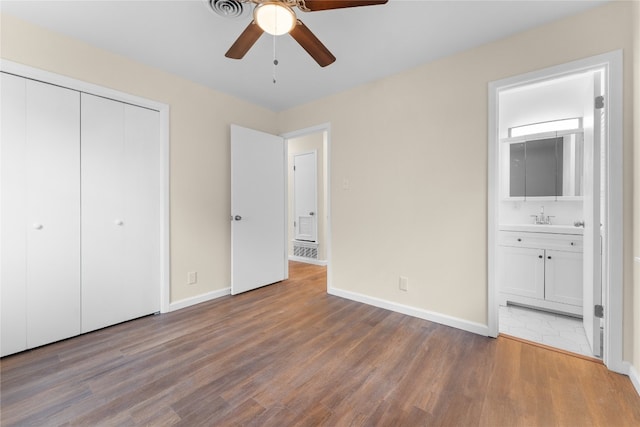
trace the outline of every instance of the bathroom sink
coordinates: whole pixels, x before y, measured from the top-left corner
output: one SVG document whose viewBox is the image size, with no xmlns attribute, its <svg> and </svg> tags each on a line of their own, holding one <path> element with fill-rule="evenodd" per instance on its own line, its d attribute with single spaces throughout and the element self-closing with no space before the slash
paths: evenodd
<svg viewBox="0 0 640 427">
<path fill-rule="evenodd" d="M 525 224 L 524 224 L 499 224 L 499 230 L 504 231 L 532 232 L 558 234 L 565 234 L 582 235 L 584 230 L 582 227 L 577 227 L 570 225 Z"/>
</svg>

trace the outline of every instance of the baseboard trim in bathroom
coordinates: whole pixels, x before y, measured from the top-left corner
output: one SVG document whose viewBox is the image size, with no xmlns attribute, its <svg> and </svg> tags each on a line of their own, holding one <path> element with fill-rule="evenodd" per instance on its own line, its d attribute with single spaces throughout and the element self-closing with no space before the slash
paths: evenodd
<svg viewBox="0 0 640 427">
<path fill-rule="evenodd" d="M 591 357 L 576 353 L 561 349 L 525 339 L 502 333 L 500 333 L 499 336 L 515 341 L 541 348 L 559 353 L 566 355 L 571 356 L 603 365 L 603 360 L 593 357 Z"/>
</svg>

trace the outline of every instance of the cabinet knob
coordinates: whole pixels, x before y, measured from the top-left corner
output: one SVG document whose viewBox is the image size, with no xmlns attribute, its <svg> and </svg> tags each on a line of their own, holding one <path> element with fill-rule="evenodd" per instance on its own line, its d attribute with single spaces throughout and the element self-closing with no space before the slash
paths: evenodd
<svg viewBox="0 0 640 427">
<path fill-rule="evenodd" d="M 517 238 L 517 241 L 520 242 L 523 240 L 521 238 Z"/>
<path fill-rule="evenodd" d="M 124 221 L 122 220 L 115 220 L 114 223 L 115 225 L 120 226 L 124 225 Z"/>
<path fill-rule="evenodd" d="M 553 258 L 550 256 L 548 256 L 547 259 L 549 259 L 549 260 Z"/>
<path fill-rule="evenodd" d="M 573 242 L 570 243 L 571 246 L 575 246 L 575 243 Z"/>
<path fill-rule="evenodd" d="M 39 230 L 43 229 L 43 224 L 38 223 L 34 223 L 33 226 L 34 229 Z"/>
<path fill-rule="evenodd" d="M 541 259 L 544 257 L 541 255 L 540 255 L 537 257 Z"/>
</svg>

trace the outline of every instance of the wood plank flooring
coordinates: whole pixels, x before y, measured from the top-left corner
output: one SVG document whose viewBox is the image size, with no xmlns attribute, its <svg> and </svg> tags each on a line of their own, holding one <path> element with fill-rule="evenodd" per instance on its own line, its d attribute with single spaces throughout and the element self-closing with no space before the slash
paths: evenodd
<svg viewBox="0 0 640 427">
<path fill-rule="evenodd" d="M 325 268 L 291 262 L 291 280 L 236 296 L 230 296 L 171 313 L 143 318 L 1 359 L 1 425 L 158 426 L 321 426 L 640 426 L 640 400 L 627 377 L 609 372 L 603 365 L 505 338 L 491 339 L 326 294 Z"/>
</svg>

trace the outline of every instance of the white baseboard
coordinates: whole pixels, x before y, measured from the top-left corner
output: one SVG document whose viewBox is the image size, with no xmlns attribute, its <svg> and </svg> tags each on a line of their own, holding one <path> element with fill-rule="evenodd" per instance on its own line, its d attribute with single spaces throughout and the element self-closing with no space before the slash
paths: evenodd
<svg viewBox="0 0 640 427">
<path fill-rule="evenodd" d="M 295 256 L 291 255 L 288 259 L 292 261 L 294 261 L 311 264 L 321 266 L 326 266 L 328 261 L 324 260 L 318 260 L 302 257 Z"/>
<path fill-rule="evenodd" d="M 184 299 L 170 303 L 169 308 L 169 312 L 178 310 L 194 305 L 216 299 L 221 297 L 226 296 L 231 294 L 231 287 L 219 290 L 213 291 L 197 296 Z"/>
<path fill-rule="evenodd" d="M 349 291 L 333 288 L 326 290 L 329 294 L 370 305 L 426 320 L 474 333 L 479 335 L 488 336 L 489 332 L 488 326 L 481 324 L 434 312 L 405 305 Z"/>
<path fill-rule="evenodd" d="M 640 395 L 640 374 L 636 368 L 631 364 L 627 362 L 624 362 L 625 365 L 628 365 L 627 371 L 627 375 L 628 375 L 638 395 Z"/>
</svg>

